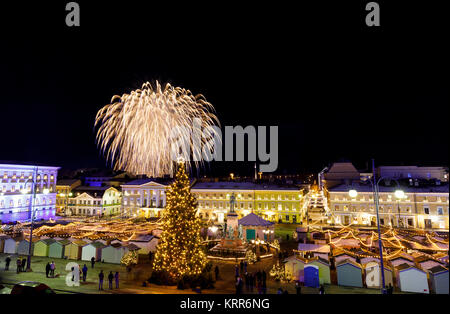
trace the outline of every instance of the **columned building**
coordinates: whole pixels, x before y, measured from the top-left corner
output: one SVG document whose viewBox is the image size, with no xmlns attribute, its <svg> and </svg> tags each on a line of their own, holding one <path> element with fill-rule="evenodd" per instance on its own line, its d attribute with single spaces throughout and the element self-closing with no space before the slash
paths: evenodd
<svg viewBox="0 0 450 314">
<path fill-rule="evenodd" d="M 162 210 L 166 205 L 166 190 L 168 187 L 169 182 L 163 181 L 160 182 L 153 179 L 137 179 L 122 185 L 123 198 L 122 205 L 122 214 L 129 216 L 140 216 L 148 218 L 153 217 L 161 217 Z"/>
<path fill-rule="evenodd" d="M 31 211 L 34 211 L 36 219 L 45 219 L 54 218 L 56 206 L 56 183 L 59 167 L 27 165 L 7 164 L 0 164 L 0 221 L 4 223 L 31 219 Z M 34 186 L 34 194 L 32 190 Z"/>
<path fill-rule="evenodd" d="M 236 198 L 235 209 L 240 219 L 252 212 L 272 222 L 299 223 L 303 217 L 304 187 L 246 182 L 198 182 L 193 184 L 191 191 L 198 201 L 198 214 L 201 218 L 221 223 L 225 222 L 226 214 L 230 208 L 230 196 L 234 193 Z M 122 185 L 123 196 L 122 211 L 126 216 L 160 217 L 166 204 L 166 192 L 171 182 L 151 179 L 138 179 Z"/>
<path fill-rule="evenodd" d="M 387 227 L 418 228 L 423 229 L 449 229 L 449 188 L 448 184 L 443 185 L 425 186 L 396 186 L 396 183 L 389 186 L 379 186 L 379 203 L 380 225 Z M 332 214 L 332 223 L 347 225 L 351 224 L 376 226 L 376 213 L 372 185 L 356 183 L 358 184 L 343 184 L 329 188 L 327 191 L 329 207 Z M 400 199 L 396 198 L 395 191 L 399 189 L 404 192 L 404 197 Z M 352 197 L 348 194 L 350 190 L 357 190 L 356 196 Z"/>
<path fill-rule="evenodd" d="M 299 223 L 303 217 L 304 187 L 300 187 L 291 185 L 279 185 L 262 183 L 242 182 L 201 182 L 194 184 L 191 190 L 198 200 L 198 204 L 199 216 L 222 224 L 230 208 L 230 196 L 234 193 L 236 198 L 234 209 L 241 219 L 242 218 L 252 212 L 263 218 L 272 222 L 287 223 Z"/>
</svg>

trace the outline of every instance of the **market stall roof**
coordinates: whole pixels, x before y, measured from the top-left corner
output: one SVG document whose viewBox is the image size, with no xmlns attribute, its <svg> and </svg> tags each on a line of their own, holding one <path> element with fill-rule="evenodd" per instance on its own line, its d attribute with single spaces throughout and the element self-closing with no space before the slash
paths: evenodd
<svg viewBox="0 0 450 314">
<path fill-rule="evenodd" d="M 47 239 L 42 239 L 38 242 L 42 242 L 46 244 L 47 245 L 49 245 L 55 242 L 56 242 L 56 240 L 49 238 Z"/>
<path fill-rule="evenodd" d="M 140 234 L 133 236 L 130 240 L 130 241 L 137 242 L 148 242 L 152 240 L 154 238 L 159 238 L 159 237 L 149 234 Z"/>
<path fill-rule="evenodd" d="M 361 265 L 357 263 L 351 259 L 346 259 L 342 260 L 336 263 L 336 267 L 338 267 L 345 264 L 349 264 L 357 268 L 361 269 Z"/>
<path fill-rule="evenodd" d="M 125 247 L 129 248 L 127 249 L 131 251 L 140 250 L 141 248 L 136 245 L 132 243 L 130 244 L 129 244 Z"/>
<path fill-rule="evenodd" d="M 57 242 L 64 246 L 69 244 L 72 242 L 66 239 L 62 239 L 64 240 L 58 240 Z"/>
<path fill-rule="evenodd" d="M 82 247 L 86 245 L 87 243 L 88 245 L 88 242 L 80 240 L 76 240 L 78 241 L 72 241 L 72 244 Z"/>
<path fill-rule="evenodd" d="M 299 243 L 298 246 L 298 251 L 316 252 L 321 253 L 330 253 L 330 249 L 329 245 L 311 244 Z"/>
<path fill-rule="evenodd" d="M 434 274 L 440 273 L 443 272 L 448 271 L 448 269 L 442 266 L 436 266 L 432 268 L 427 271 L 430 272 Z"/>
<path fill-rule="evenodd" d="M 253 213 L 251 213 L 246 216 L 238 220 L 238 224 L 240 225 L 247 226 L 270 226 L 274 225 L 274 223 L 266 220 L 257 215 Z"/>
</svg>

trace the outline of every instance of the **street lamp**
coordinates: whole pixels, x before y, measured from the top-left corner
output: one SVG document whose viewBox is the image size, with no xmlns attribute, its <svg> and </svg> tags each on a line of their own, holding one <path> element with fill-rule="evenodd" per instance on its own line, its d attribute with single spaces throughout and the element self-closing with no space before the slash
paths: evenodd
<svg viewBox="0 0 450 314">
<path fill-rule="evenodd" d="M 348 191 L 349 196 L 353 199 L 357 199 L 356 198 L 358 194 L 357 190 L 353 189 L 352 189 Z M 350 213 L 352 210 L 352 204 L 350 201 Z M 351 214 L 351 218 L 353 219 L 353 214 Z M 354 223 L 353 222 L 351 219 L 350 224 Z M 356 213 L 355 216 L 356 218 Z"/>
<path fill-rule="evenodd" d="M 403 227 L 403 224 L 401 220 L 400 205 L 400 200 L 406 197 L 403 191 L 401 190 L 396 190 L 394 194 L 397 200 L 398 219 L 397 225 L 399 226 L 397 227 Z"/>
<path fill-rule="evenodd" d="M 383 250 L 381 236 L 381 232 L 379 214 L 379 184 L 381 180 L 388 179 L 388 177 L 381 177 L 376 181 L 375 167 L 375 163 L 373 158 L 372 160 L 373 178 L 373 183 L 370 179 L 369 181 L 371 184 L 373 189 L 375 205 L 376 209 L 377 225 L 378 236 L 378 240 L 380 255 L 380 261 L 382 281 L 382 293 L 384 294 L 386 293 L 385 282 L 384 269 L 383 254 Z M 399 199 L 404 197 L 404 192 L 398 188 L 394 193 L 395 197 Z M 348 190 L 351 197 L 356 197 L 358 193 L 355 189 Z M 395 178 L 391 178 L 397 183 L 397 186 L 400 186 L 399 182 Z"/>
</svg>

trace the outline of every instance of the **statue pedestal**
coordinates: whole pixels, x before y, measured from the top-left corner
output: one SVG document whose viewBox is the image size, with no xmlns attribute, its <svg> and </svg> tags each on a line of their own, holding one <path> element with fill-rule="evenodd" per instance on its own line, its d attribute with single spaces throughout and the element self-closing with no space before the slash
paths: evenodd
<svg viewBox="0 0 450 314">
<path fill-rule="evenodd" d="M 233 228 L 233 230 L 238 230 L 238 214 L 234 212 L 230 212 L 228 213 L 227 214 L 227 226 L 228 226 Z"/>
<path fill-rule="evenodd" d="M 220 243 L 220 247 L 226 249 L 235 249 L 235 248 L 243 246 L 242 241 L 241 239 L 221 239 Z"/>
</svg>

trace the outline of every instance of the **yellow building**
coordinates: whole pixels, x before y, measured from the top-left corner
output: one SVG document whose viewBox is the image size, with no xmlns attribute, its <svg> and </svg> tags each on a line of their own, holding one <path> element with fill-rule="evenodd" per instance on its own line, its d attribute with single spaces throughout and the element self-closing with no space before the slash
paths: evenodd
<svg viewBox="0 0 450 314">
<path fill-rule="evenodd" d="M 199 182 L 193 185 L 191 190 L 198 200 L 198 210 L 201 217 L 222 223 L 226 215 L 230 208 L 230 196 L 234 193 L 236 199 L 235 210 L 241 218 L 253 212 L 265 219 L 273 222 L 294 223 L 299 223 L 303 217 L 303 211 L 304 189 L 296 186 L 268 184 L 263 183 L 259 184 L 248 182 Z"/>
<path fill-rule="evenodd" d="M 56 184 L 56 213 L 59 214 L 63 214 L 66 212 L 68 204 L 69 199 L 73 196 L 72 190 L 76 188 L 81 185 L 81 181 L 76 179 L 64 179 L 62 180 L 58 180 Z"/>
<path fill-rule="evenodd" d="M 102 187 L 92 187 L 80 186 L 73 190 L 73 196 L 68 199 L 68 208 L 66 214 L 68 216 L 99 216 L 97 217 L 117 215 L 121 212 L 122 195 L 120 191 L 113 187 L 106 186 Z"/>
<path fill-rule="evenodd" d="M 249 182 L 198 182 L 193 185 L 191 191 L 198 201 L 198 213 L 201 218 L 223 223 L 230 208 L 230 197 L 234 192 L 236 199 L 235 209 L 240 218 L 252 212 L 268 220 L 275 222 L 297 223 L 302 219 L 303 192 L 303 188 L 292 186 L 282 186 L 270 184 L 257 184 Z M 123 197 L 122 212 L 129 216 L 160 217 L 166 203 L 166 191 L 171 182 L 151 179 L 138 179 L 122 185 Z"/>
<path fill-rule="evenodd" d="M 429 186 L 419 186 L 397 187 L 394 182 L 389 186 L 379 186 L 379 205 L 380 225 L 388 227 L 390 226 L 395 227 L 429 229 L 443 229 L 448 230 L 449 226 L 449 188 L 448 184 Z M 327 204 L 332 215 L 331 219 L 332 223 L 347 225 L 351 223 L 359 225 L 376 225 L 376 213 L 372 185 L 368 183 L 364 185 L 360 184 L 343 184 L 325 189 L 325 194 L 327 198 Z M 405 193 L 401 199 L 397 197 L 395 191 L 400 189 Z M 352 194 L 348 192 L 354 190 Z"/>
</svg>

